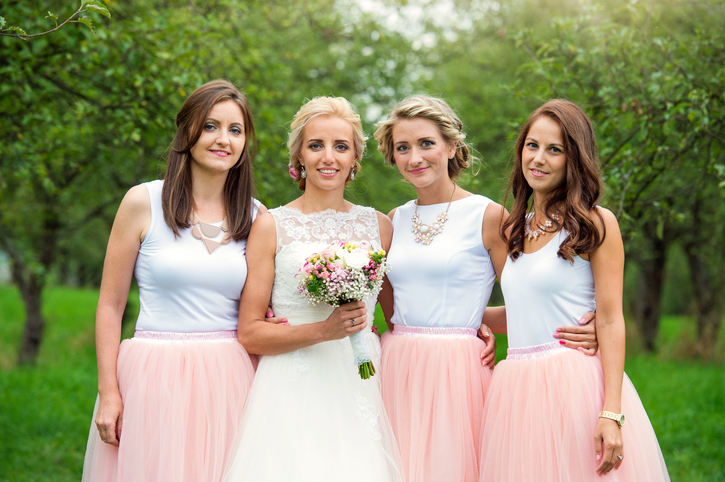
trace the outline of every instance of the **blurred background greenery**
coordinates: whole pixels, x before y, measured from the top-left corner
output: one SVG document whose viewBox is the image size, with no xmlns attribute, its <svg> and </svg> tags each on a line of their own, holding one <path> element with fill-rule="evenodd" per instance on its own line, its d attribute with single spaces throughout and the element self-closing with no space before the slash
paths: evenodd
<svg viewBox="0 0 725 482">
<path fill-rule="evenodd" d="M 91 9 L 83 14 L 96 30 L 71 22 L 55 32 L 27 39 L 0 35 L 0 286 L 0 480 L 78 480 L 95 390 L 93 314 L 107 237 L 120 199 L 130 186 L 163 176 L 164 157 L 175 131 L 173 118 L 188 94 L 208 80 L 226 77 L 247 92 L 253 111 L 259 140 L 255 168 L 257 195 L 269 208 L 289 202 L 300 193 L 287 175 L 286 132 L 293 114 L 305 100 L 318 95 L 344 95 L 356 105 L 371 136 L 375 123 L 401 98 L 418 91 L 444 97 L 458 112 L 481 160 L 460 182 L 465 187 L 502 203 L 513 140 L 520 124 L 543 101 L 558 96 L 579 102 L 595 123 L 608 191 L 604 204 L 617 214 L 623 231 L 627 256 L 625 307 L 628 323 L 628 370 L 651 415 L 674 480 L 725 480 L 725 425 L 721 408 L 725 405 L 725 345 L 720 328 L 725 308 L 725 131 L 723 109 L 725 86 L 725 4 L 714 0 L 407 0 L 195 0 L 110 0 L 94 3 L 109 8 L 110 19 Z M 387 211 L 415 196 L 396 171 L 384 165 L 372 139 L 360 175 L 348 190 L 349 200 Z M 18 26 L 30 35 L 56 27 L 48 10 L 64 21 L 82 4 L 58 0 L 9 0 L 0 4 L 0 34 L 18 33 L 7 26 Z M 131 336 L 136 301 L 132 299 L 125 334 Z"/>
</svg>

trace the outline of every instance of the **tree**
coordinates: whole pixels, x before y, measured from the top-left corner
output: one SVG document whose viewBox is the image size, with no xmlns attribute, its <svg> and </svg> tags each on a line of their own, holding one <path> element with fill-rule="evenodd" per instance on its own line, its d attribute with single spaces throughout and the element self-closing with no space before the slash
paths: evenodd
<svg viewBox="0 0 725 482">
<path fill-rule="evenodd" d="M 58 30 L 67 24 L 72 23 L 79 23 L 84 25 L 94 32 L 95 28 L 91 20 L 87 15 L 81 16 L 83 12 L 97 12 L 109 18 L 111 17 L 110 13 L 103 3 L 99 1 L 89 0 L 83 0 L 77 10 L 65 20 L 58 24 L 59 18 L 49 10 L 44 18 L 50 18 L 55 24 L 54 28 L 42 32 L 31 34 L 27 34 L 27 32 L 18 26 L 6 26 L 6 22 L 5 18 L 0 16 L 0 36 L 16 37 L 23 40 L 27 40 L 49 34 Z"/>
<path fill-rule="evenodd" d="M 255 113 L 259 150 L 255 166 L 260 198 L 270 207 L 287 201 L 296 194 L 287 172 L 283 148 L 287 125 L 305 98 L 325 94 L 349 96 L 365 113 L 367 106 L 396 97 L 398 79 L 405 70 L 405 45 L 396 34 L 388 34 L 370 17 L 352 6 L 325 0 L 315 2 L 217 1 L 213 3 L 194 1 L 172 6 L 163 1 L 138 0 L 115 5 L 114 20 L 92 38 L 89 30 L 64 30 L 63 35 L 42 36 L 28 43 L 0 37 L 3 54 L 0 63 L 0 249 L 9 254 L 14 281 L 21 293 L 26 308 L 26 322 L 18 357 L 20 363 L 32 363 L 40 349 L 45 321 L 42 314 L 42 293 L 50 274 L 57 268 L 99 264 L 98 254 L 90 262 L 83 259 L 82 253 L 102 253 L 111 219 L 124 191 L 136 183 L 158 177 L 164 167 L 159 163 L 174 134 L 174 117 L 187 94 L 207 80 L 224 76 L 245 89 Z M 375 182 L 375 192 L 395 192 L 401 184 L 366 167 L 352 192 L 354 200 L 371 204 L 374 194 L 370 181 Z M 2 12 L 10 18 L 37 18 L 39 13 L 16 1 Z M 75 253 L 74 261 L 62 258 Z"/>
<path fill-rule="evenodd" d="M 725 123 L 723 99 L 725 47 L 719 25 L 725 18 L 723 6 L 716 2 L 683 5 L 674 2 L 656 5 L 627 5 L 619 10 L 601 3 L 586 7 L 579 17 L 558 20 L 554 37 L 535 40 L 532 32 L 520 32 L 515 39 L 532 59 L 526 70 L 539 76 L 543 83 L 535 95 L 540 98 L 567 97 L 580 103 L 595 121 L 605 177 L 610 193 L 608 201 L 620 218 L 628 256 L 636 260 L 641 269 L 639 322 L 646 349 L 653 349 L 658 325 L 664 258 L 667 247 L 683 231 L 676 229 L 683 219 L 702 219 L 702 212 L 719 213 L 724 174 L 722 148 L 725 137 Z M 708 249 L 710 236 L 722 236 L 721 231 L 704 230 L 704 223 L 687 222 L 691 237 L 698 248 L 689 250 L 691 277 L 702 295 L 696 297 L 699 319 L 718 319 L 718 303 L 711 302 L 712 297 L 723 298 L 709 270 L 703 270 L 705 258 L 721 262 L 715 269 L 722 271 L 722 254 Z M 703 326 L 701 342 L 718 331 L 719 321 L 699 321 Z M 695 191 L 709 177 L 717 187 L 708 184 L 706 197 Z M 721 246 L 725 238 L 716 238 L 715 244 Z"/>
</svg>

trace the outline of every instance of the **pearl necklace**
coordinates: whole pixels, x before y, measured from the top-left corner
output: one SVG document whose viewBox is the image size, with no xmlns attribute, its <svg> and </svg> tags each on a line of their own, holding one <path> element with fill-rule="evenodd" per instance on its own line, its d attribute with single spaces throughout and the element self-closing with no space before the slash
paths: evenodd
<svg viewBox="0 0 725 482">
<path fill-rule="evenodd" d="M 531 230 L 531 223 L 535 216 L 535 212 L 532 212 L 526 216 L 525 227 L 525 235 L 529 241 L 534 240 L 534 241 L 538 240 L 538 237 L 547 231 L 546 230 L 552 226 L 552 221 L 547 217 L 546 221 L 542 224 L 535 230 Z M 558 213 L 553 213 L 551 217 L 556 221 L 558 221 L 559 217 Z"/>
<path fill-rule="evenodd" d="M 203 222 L 198 217 L 194 211 L 193 213 L 191 233 L 194 238 L 202 241 L 210 254 L 221 245 L 225 245 L 229 243 L 232 237 L 227 233 L 229 229 L 225 217 L 220 226 Z M 212 239 L 218 236 L 221 232 L 225 233 L 221 241 L 216 241 Z"/>
<path fill-rule="evenodd" d="M 437 216 L 435 222 L 431 225 L 421 223 L 420 218 L 417 212 L 418 202 L 416 199 L 415 204 L 415 212 L 412 218 L 412 231 L 415 235 L 415 242 L 417 243 L 421 242 L 425 245 L 431 244 L 433 236 L 434 236 L 443 232 L 444 224 L 447 219 L 447 215 L 457 186 L 455 183 L 454 188 L 446 210 Z"/>
</svg>

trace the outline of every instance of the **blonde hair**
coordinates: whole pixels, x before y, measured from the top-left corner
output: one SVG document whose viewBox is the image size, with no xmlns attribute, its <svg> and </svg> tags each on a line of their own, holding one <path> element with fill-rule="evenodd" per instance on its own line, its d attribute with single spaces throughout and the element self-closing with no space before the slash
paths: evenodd
<svg viewBox="0 0 725 482">
<path fill-rule="evenodd" d="M 442 99 L 426 95 L 413 95 L 399 102 L 388 115 L 386 119 L 376 124 L 377 129 L 373 135 L 378 143 L 378 149 L 383 155 L 388 164 L 395 165 L 394 152 L 393 128 L 400 120 L 421 118 L 434 122 L 445 142 L 450 143 L 455 143 L 456 149 L 454 157 L 448 161 L 448 174 L 451 179 L 457 179 L 462 171 L 469 167 L 471 161 L 477 159 L 472 155 L 471 150 L 465 141 L 466 135 L 462 129 L 462 122 L 448 104 Z"/>
<path fill-rule="evenodd" d="M 290 166 L 300 172 L 302 167 L 301 156 L 304 128 L 309 122 L 318 117 L 335 117 L 349 122 L 353 131 L 353 141 L 356 159 L 350 171 L 357 173 L 360 169 L 360 161 L 363 156 L 367 138 L 364 134 L 360 117 L 350 102 L 341 97 L 317 97 L 305 103 L 295 115 L 292 122 L 287 145 L 290 152 Z M 305 191 L 306 179 L 299 177 L 298 182 L 300 190 Z M 347 182 L 351 180 L 349 175 Z"/>
</svg>

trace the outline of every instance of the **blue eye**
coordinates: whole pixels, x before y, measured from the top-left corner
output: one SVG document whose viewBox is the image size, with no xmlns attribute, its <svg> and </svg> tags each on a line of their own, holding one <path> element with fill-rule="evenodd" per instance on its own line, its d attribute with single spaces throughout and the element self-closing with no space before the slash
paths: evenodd
<svg viewBox="0 0 725 482">
<path fill-rule="evenodd" d="M 552 152 L 557 153 L 562 153 L 563 151 L 556 147 L 552 147 Z"/>
<path fill-rule="evenodd" d="M 405 152 L 408 150 L 408 146 L 404 145 L 400 145 L 396 147 L 396 151 L 399 152 Z"/>
<path fill-rule="evenodd" d="M 430 140 L 425 140 L 420 144 L 424 147 L 431 147 L 435 145 L 435 142 Z"/>
<path fill-rule="evenodd" d="M 336 149 L 340 151 L 345 151 L 349 149 L 349 148 L 347 145 L 343 144 L 339 144 L 335 146 Z"/>
<path fill-rule="evenodd" d="M 204 126 L 204 130 L 208 130 L 207 131 L 216 129 L 216 125 L 212 123 L 206 123 Z"/>
<path fill-rule="evenodd" d="M 242 129 L 241 129 L 238 127 L 233 127 L 229 130 L 236 135 L 240 135 L 243 134 Z"/>
</svg>

